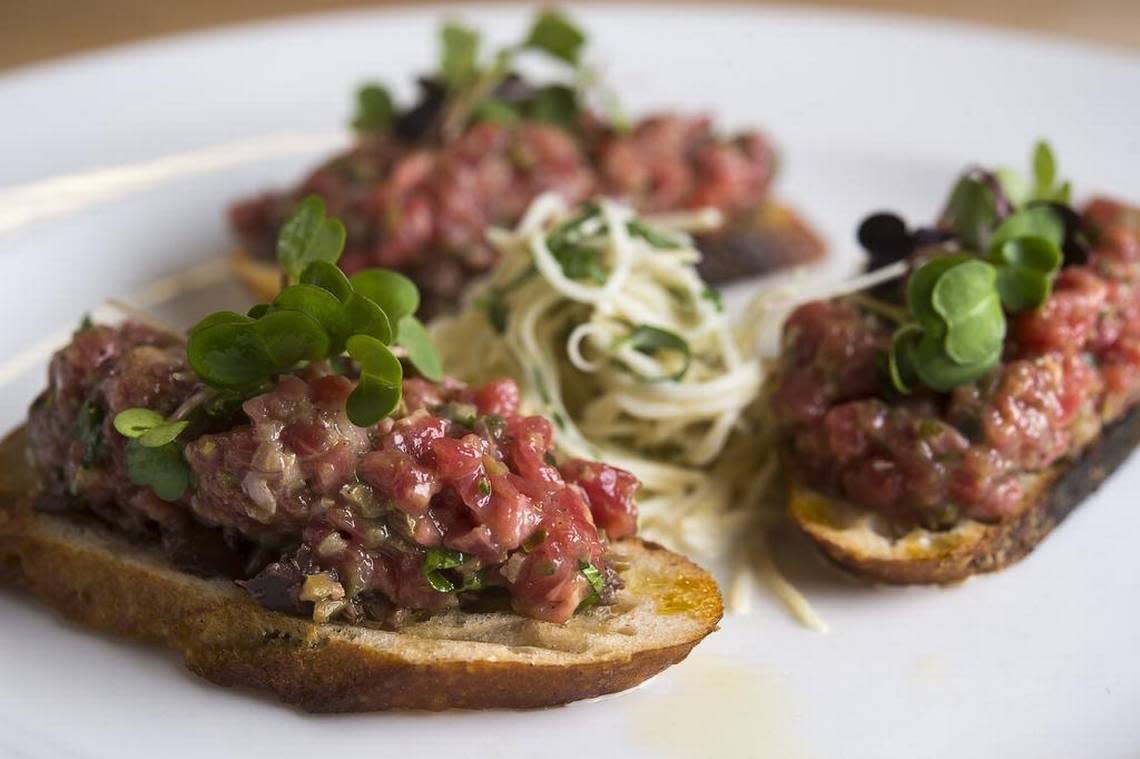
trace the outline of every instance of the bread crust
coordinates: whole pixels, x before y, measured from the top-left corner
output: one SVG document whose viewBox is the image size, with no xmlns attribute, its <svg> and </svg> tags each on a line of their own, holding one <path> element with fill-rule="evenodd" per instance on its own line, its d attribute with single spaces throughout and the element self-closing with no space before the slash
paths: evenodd
<svg viewBox="0 0 1140 759">
<path fill-rule="evenodd" d="M 265 690 L 310 712 L 343 712 L 393 709 L 526 708 L 556 705 L 628 689 L 685 658 L 694 645 L 715 629 L 724 609 L 713 577 L 686 559 L 650 542 L 622 540 L 613 547 L 630 563 L 635 582 L 619 593 L 618 605 L 586 611 L 562 626 L 505 614 L 454 615 L 395 633 L 359 626 L 317 623 L 264 609 L 230 581 L 197 578 L 175 570 L 154 548 L 136 545 L 90 521 L 43 514 L 33 510 L 32 482 L 22 462 L 23 440 L 18 430 L 0 445 L 0 580 L 21 585 L 77 623 L 129 638 L 155 641 L 181 654 L 189 670 L 219 685 Z M 548 648 L 528 640 L 563 634 L 582 647 Z M 672 613 L 658 617 L 661 629 L 646 629 L 645 619 L 665 606 Z M 480 634 L 468 640 L 463 625 L 475 618 Z M 686 600 L 678 612 L 677 597 Z"/>
<path fill-rule="evenodd" d="M 958 582 L 974 574 L 999 570 L 1025 557 L 1116 470 L 1140 443 L 1140 407 L 1105 427 L 1100 436 L 1084 448 L 1080 456 L 1027 478 L 1023 505 L 1015 517 L 993 525 L 967 519 L 944 533 L 917 529 L 893 541 L 874 532 L 867 513 L 847 524 L 839 515 L 861 511 L 815 491 L 804 483 L 789 483 L 789 513 L 796 523 L 831 560 L 858 575 L 890 584 L 944 584 Z"/>
<path fill-rule="evenodd" d="M 281 271 L 275 261 L 262 260 L 254 257 L 245 248 L 235 248 L 230 254 L 230 264 L 232 269 L 242 283 L 254 298 L 260 302 L 272 301 L 280 290 L 281 282 Z"/>
</svg>

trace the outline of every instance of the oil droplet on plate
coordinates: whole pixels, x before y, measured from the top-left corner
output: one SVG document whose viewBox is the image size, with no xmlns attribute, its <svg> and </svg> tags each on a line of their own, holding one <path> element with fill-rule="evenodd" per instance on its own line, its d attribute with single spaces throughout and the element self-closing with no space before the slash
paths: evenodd
<svg viewBox="0 0 1140 759">
<path fill-rule="evenodd" d="M 697 654 L 691 657 L 643 689 L 632 709 L 634 729 L 639 740 L 664 757 L 715 757 L 719 759 L 791 759 L 807 756 L 793 730 L 789 694 L 781 678 L 756 667 L 720 657 Z"/>
</svg>

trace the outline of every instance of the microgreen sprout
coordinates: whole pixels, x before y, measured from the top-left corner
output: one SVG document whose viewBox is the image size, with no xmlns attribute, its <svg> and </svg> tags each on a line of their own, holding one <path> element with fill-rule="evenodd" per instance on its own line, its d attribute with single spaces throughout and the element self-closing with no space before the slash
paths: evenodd
<svg viewBox="0 0 1140 759">
<path fill-rule="evenodd" d="M 977 380 L 999 363 L 1007 328 L 1006 316 L 1039 308 L 1049 297 L 1053 281 L 1064 262 L 1066 251 L 1080 246 L 1073 212 L 1066 205 L 1070 192 L 1068 183 L 1057 184 L 1055 157 L 1046 143 L 1040 142 L 1033 152 L 1033 182 L 1024 182 L 1007 170 L 992 174 L 974 169 L 960 179 L 950 196 L 941 225 L 952 232 L 944 254 L 925 263 L 911 274 L 906 286 L 906 310 L 885 303 L 868 309 L 898 323 L 885 362 L 889 383 L 898 393 L 911 393 L 918 384 L 943 392 Z M 907 235 L 904 223 L 881 213 L 865 222 L 859 238 L 884 237 L 901 240 Z"/>
<path fill-rule="evenodd" d="M 545 121 L 570 129 L 577 129 L 582 98 L 590 91 L 596 91 L 604 101 L 608 95 L 598 84 L 598 74 L 583 64 L 581 53 L 586 41 L 585 34 L 562 13 L 550 9 L 539 12 L 522 40 L 484 56 L 480 32 L 454 20 L 440 27 L 440 57 L 435 75 L 421 80 L 422 99 L 399 115 L 387 88 L 372 82 L 359 88 L 352 127 L 361 133 L 382 133 L 393 129 L 402 139 L 414 140 L 455 137 L 469 123 L 488 121 L 511 126 L 523 119 Z M 565 80 L 537 87 L 525 83 L 515 71 L 521 56 L 536 52 L 561 68 Z"/>
<path fill-rule="evenodd" d="M 345 245 L 344 227 L 339 221 L 325 217 L 324 203 L 314 195 L 302 201 L 278 233 L 278 259 L 289 281 L 271 303 L 254 305 L 247 314 L 225 311 L 210 314 L 189 330 L 186 350 L 188 362 L 200 381 L 211 390 L 202 399 L 223 398 L 233 409 L 244 399 L 265 391 L 278 376 L 312 362 L 343 363 L 345 352 L 359 367 L 359 380 L 345 407 L 350 421 L 361 427 L 371 426 L 395 411 L 400 403 L 404 368 L 391 346 L 398 345 L 409 363 L 425 376 L 436 381 L 442 377 L 442 362 L 424 326 L 413 316 L 421 298 L 414 283 L 399 273 L 379 269 L 365 270 L 347 278 L 336 266 Z M 171 420 L 148 408 L 129 408 L 116 415 L 113 427 L 130 441 L 126 452 L 131 481 L 151 487 L 158 496 L 171 501 L 181 497 L 189 481 L 189 470 L 177 440 L 190 422 L 183 419 Z M 90 449 L 98 445 L 94 416 L 81 432 Z"/>
</svg>

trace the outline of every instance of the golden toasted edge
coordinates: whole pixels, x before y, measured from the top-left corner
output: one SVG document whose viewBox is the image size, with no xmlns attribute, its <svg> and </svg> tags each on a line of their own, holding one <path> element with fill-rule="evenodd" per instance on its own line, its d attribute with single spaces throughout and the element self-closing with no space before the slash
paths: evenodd
<svg viewBox="0 0 1140 759">
<path fill-rule="evenodd" d="M 96 527 L 87 528 L 97 539 L 76 539 L 74 522 L 32 511 L 30 493 L 9 488 L 21 480 L 23 446 L 18 430 L 0 445 L 0 466 L 5 468 L 0 506 L 0 580 L 21 585 L 75 622 L 106 632 L 158 642 L 181 654 L 189 670 L 218 684 L 271 691 L 284 701 L 310 711 L 337 712 L 395 709 L 526 708 L 555 705 L 629 689 L 684 658 L 717 624 L 724 610 L 714 579 L 695 564 L 654 544 L 633 540 L 619 542 L 615 547 L 670 579 L 673 585 L 654 589 L 665 599 L 673 586 L 701 599 L 690 610 L 693 633 L 684 639 L 630 651 L 612 651 L 603 656 L 566 656 L 566 662 L 533 662 L 523 654 L 487 655 L 505 648 L 494 644 L 410 639 L 386 649 L 372 644 L 368 628 L 321 624 L 265 610 L 228 582 L 203 580 L 172 570 L 156 554 L 150 562 L 122 558 L 138 549 Z M 431 658 L 432 645 L 448 649 L 447 657 Z"/>
<path fill-rule="evenodd" d="M 836 563 L 858 575 L 891 584 L 943 584 L 957 582 L 975 574 L 999 570 L 1026 556 L 1117 469 L 1140 443 L 1140 407 L 1105 428 L 1101 436 L 1087 446 L 1077 459 L 1055 466 L 1026 480 L 1024 506 L 1015 518 L 991 525 L 967 519 L 947 532 L 935 532 L 918 528 L 893 542 L 875 532 L 865 518 L 852 525 L 836 523 L 831 515 L 855 508 L 812 490 L 805 483 L 789 483 L 789 513 L 798 526 Z"/>
<path fill-rule="evenodd" d="M 255 298 L 260 301 L 270 301 L 276 296 L 280 289 L 281 279 L 281 271 L 275 262 L 263 261 L 252 256 L 243 248 L 235 248 L 231 253 L 229 260 L 231 267 L 242 283 Z"/>
</svg>

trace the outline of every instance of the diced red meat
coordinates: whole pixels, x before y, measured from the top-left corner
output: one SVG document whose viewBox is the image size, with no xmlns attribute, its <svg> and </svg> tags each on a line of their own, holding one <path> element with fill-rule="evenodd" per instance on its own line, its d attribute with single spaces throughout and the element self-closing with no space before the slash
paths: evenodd
<svg viewBox="0 0 1140 759">
<path fill-rule="evenodd" d="M 612 539 L 620 539 L 636 533 L 637 513 L 634 498 L 640 483 L 633 475 L 626 471 L 598 462 L 573 458 L 562 465 L 559 470 L 566 481 L 578 485 L 585 491 L 594 522 Z"/>
<path fill-rule="evenodd" d="M 1023 503 L 1022 473 L 1039 471 L 1076 452 L 1104 420 L 1112 420 L 1140 401 L 1140 210 L 1100 198 L 1089 204 L 1082 217 L 1086 235 L 1094 243 L 1086 266 L 1067 266 L 1056 279 L 1051 297 L 1038 309 L 1013 318 L 1004 363 L 978 382 L 956 388 L 947 396 L 920 393 L 915 400 L 884 402 L 875 371 L 889 336 L 886 329 L 848 300 L 809 303 L 796 310 L 786 323 L 774 407 L 792 455 L 788 464 L 806 481 L 898 520 L 939 526 L 960 516 L 993 521 L 1013 516 Z"/>
<path fill-rule="evenodd" d="M 168 415 L 206 398 L 186 366 L 183 344 L 167 335 L 134 325 L 86 330 L 52 360 L 52 384 L 30 413 L 29 425 L 35 462 L 56 494 L 75 493 L 96 513 L 143 536 L 153 524 L 163 530 L 164 544 L 179 545 L 179 531 L 215 529 L 220 543 L 243 541 L 257 547 L 264 569 L 245 586 L 265 603 L 292 609 L 305 600 L 302 586 L 312 574 L 324 573 L 323 588 L 335 582 L 344 593 L 320 608 L 355 620 L 380 599 L 383 609 L 434 611 L 459 604 L 459 594 L 428 582 L 425 565 L 429 550 L 460 551 L 462 567 L 445 567 L 457 584 L 464 578 L 506 587 L 517 610 L 545 620 L 563 621 L 596 592 L 582 571 L 586 567 L 599 578 L 611 578 L 592 508 L 613 539 L 634 533 L 636 480 L 602 465 L 574 466 L 581 484 L 566 484 L 553 460 L 553 430 L 545 418 L 518 416 L 519 390 L 512 380 L 498 380 L 475 389 L 450 380 L 436 385 L 417 378 L 404 383 L 405 413 L 364 430 L 350 423 L 344 408 L 354 383 L 318 364 L 279 378 L 270 391 L 248 399 L 220 431 L 198 433 L 182 448 L 193 482 L 179 501 L 165 502 L 148 489 L 132 485 L 126 471 L 126 440 L 112 430 L 113 415 L 127 407 L 146 406 Z M 92 461 L 85 464 L 85 441 L 78 439 L 77 417 L 93 404 L 100 410 L 102 445 Z M 477 419 L 457 423 L 435 411 L 472 403 Z M 283 545 L 293 551 L 268 563 L 267 552 L 280 552 Z"/>
</svg>

